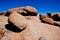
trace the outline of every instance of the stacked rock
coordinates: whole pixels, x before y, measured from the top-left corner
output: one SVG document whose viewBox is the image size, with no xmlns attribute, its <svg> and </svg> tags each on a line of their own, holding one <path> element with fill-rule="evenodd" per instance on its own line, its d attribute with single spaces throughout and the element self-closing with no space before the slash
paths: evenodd
<svg viewBox="0 0 60 40">
<path fill-rule="evenodd" d="M 41 22 L 51 24 L 56 26 L 60 26 L 60 13 L 53 14 L 49 13 L 47 13 L 47 15 L 40 14 L 39 17 L 41 21 Z"/>
<path fill-rule="evenodd" d="M 37 11 L 34 7 L 28 6 L 24 7 L 16 8 L 10 9 L 8 10 L 6 15 L 8 16 L 13 12 L 15 11 L 20 14 L 24 16 L 28 16 L 28 15 L 32 16 L 36 16 L 38 12 Z"/>
<path fill-rule="evenodd" d="M 59 32 L 60 32 L 60 28 L 57 27 L 55 26 L 51 26 L 55 24 L 58 25 L 58 23 L 57 22 L 55 22 L 55 17 L 56 17 L 56 14 L 52 15 L 51 13 L 47 13 L 47 15 L 46 16 L 42 14 L 40 14 L 39 16 L 36 15 L 38 14 L 37 10 L 34 7 L 31 7 L 31 6 L 20 7 L 20 8 L 13 8 L 13 9 L 10 9 L 7 12 L 4 12 L 0 15 L 0 38 L 1 40 L 60 40 L 60 33 Z M 47 24 L 46 25 L 42 23 L 43 21 L 44 23 L 52 24 L 52 25 L 48 25 Z M 58 17 L 58 20 L 60 18 L 60 15 L 59 14 L 57 16 Z M 41 23 L 40 20 L 42 21 Z M 1 15 L 3 15 L 2 17 Z M 6 16 L 8 16 L 7 18 Z M 18 30 L 20 31 L 18 32 Z M 41 19 L 39 20 L 39 19 Z M 43 29 L 45 29 L 43 30 Z M 40 17 L 40 18 L 39 17 Z M 59 24 L 60 25 L 60 24 Z M 21 32 L 22 31 L 22 32 Z"/>
<path fill-rule="evenodd" d="M 37 13 L 38 13 L 37 10 L 34 7 L 31 7 L 32 6 L 20 7 L 20 8 L 13 8 L 13 9 L 9 9 L 7 12 L 2 12 L 0 15 L 2 18 L 0 18 L 1 20 L 0 21 L 3 23 L 3 25 L 2 24 L 0 24 L 0 27 L 2 25 L 2 28 L 0 28 L 0 40 L 5 35 L 5 32 L 8 33 L 6 32 L 7 30 L 6 29 L 14 31 L 15 33 L 16 31 L 13 30 L 17 30 L 18 31 L 17 28 L 21 31 L 27 28 L 28 25 L 27 24 L 28 24 L 28 21 L 27 18 L 25 16 L 37 16 Z M 6 17 L 7 16 L 7 18 L 4 20 L 3 17 Z M 3 21 L 7 23 L 4 23 L 2 22 Z M 17 27 L 14 29 L 14 27 Z M 2 40 L 5 40 L 4 38 Z M 7 38 L 6 40 L 8 40 Z M 5 26 L 3 27 L 3 26 Z M 5 29 L 5 28 L 7 28 Z M 7 22 L 6 21 L 7 21 Z M 14 34 L 13 34 L 14 35 Z"/>
<path fill-rule="evenodd" d="M 6 12 L 2 12 L 0 15 L 7 16 L 8 16 L 13 12 L 15 11 L 20 14 L 24 16 L 30 16 L 28 15 L 32 16 L 36 16 L 38 12 L 37 11 L 34 7 L 30 6 L 26 6 L 24 7 L 14 8 L 10 9 Z"/>
<path fill-rule="evenodd" d="M 53 26 L 54 22 L 52 18 L 52 14 L 51 13 L 47 13 L 47 15 L 40 14 L 39 16 L 41 21 L 41 22 L 51 24 L 52 24 Z"/>
<path fill-rule="evenodd" d="M 10 14 L 8 18 L 9 25 L 10 24 L 15 25 L 17 27 L 22 30 L 26 28 L 28 23 L 26 18 L 23 16 L 27 16 L 31 15 L 36 16 L 37 14 L 37 13 L 36 9 L 30 6 L 25 6 L 27 7 L 15 8 L 17 9 L 12 9 L 8 11 Z"/>
</svg>

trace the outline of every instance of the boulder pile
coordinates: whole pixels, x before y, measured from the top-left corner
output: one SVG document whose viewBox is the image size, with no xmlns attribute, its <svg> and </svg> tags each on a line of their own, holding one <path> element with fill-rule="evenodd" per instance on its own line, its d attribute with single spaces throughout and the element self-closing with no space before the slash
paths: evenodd
<svg viewBox="0 0 60 40">
<path fill-rule="evenodd" d="M 60 28 L 60 23 L 59 25 L 60 21 L 60 13 L 53 14 L 49 13 L 46 14 L 48 15 L 43 16 L 45 15 L 41 14 L 39 16 L 41 21 L 44 23 L 53 24 L 51 25 L 59 26 Z"/>
<path fill-rule="evenodd" d="M 6 12 L 2 12 L 0 15 L 0 40 L 60 40 L 60 27 L 59 29 L 60 25 L 60 14 L 59 13 L 55 14 L 47 13 L 47 15 L 41 14 L 38 16 L 37 8 L 36 10 L 34 7 L 30 6 L 26 6 L 24 7 L 14 8 L 10 9 Z"/>
</svg>

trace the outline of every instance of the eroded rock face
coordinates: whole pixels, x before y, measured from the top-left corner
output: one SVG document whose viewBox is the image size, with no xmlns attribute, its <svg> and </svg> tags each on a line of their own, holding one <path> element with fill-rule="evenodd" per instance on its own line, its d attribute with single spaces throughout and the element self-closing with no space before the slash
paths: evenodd
<svg viewBox="0 0 60 40">
<path fill-rule="evenodd" d="M 47 13 L 47 15 L 43 15 L 43 14 L 41 14 L 39 15 L 40 18 L 39 19 L 42 20 L 42 22 L 44 22 L 44 23 L 52 24 L 56 26 L 60 26 L 60 14 L 59 13 L 56 13 L 56 14 Z M 49 18 L 48 20 L 44 18 Z M 48 22 L 48 20 L 51 22 Z M 54 20 L 52 21 L 52 20 Z M 46 21 L 45 21 L 46 20 Z M 54 21 L 54 22 L 53 21 Z"/>
<path fill-rule="evenodd" d="M 42 22 L 52 24 L 54 24 L 53 19 L 46 17 L 48 18 L 44 18 L 43 17 Z"/>
<path fill-rule="evenodd" d="M 8 19 L 9 23 L 14 25 L 21 29 L 23 29 L 27 27 L 27 21 L 24 16 L 21 15 L 16 12 L 13 12 L 9 17 Z"/>
</svg>

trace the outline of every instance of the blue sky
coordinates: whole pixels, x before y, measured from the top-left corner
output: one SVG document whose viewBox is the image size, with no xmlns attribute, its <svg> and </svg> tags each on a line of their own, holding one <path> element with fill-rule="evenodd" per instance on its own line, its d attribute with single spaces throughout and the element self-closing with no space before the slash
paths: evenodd
<svg viewBox="0 0 60 40">
<path fill-rule="evenodd" d="M 56 12 L 60 12 L 60 0 L 0 0 L 0 12 L 6 11 L 11 8 L 14 8 L 24 6 L 31 6 L 35 7 L 38 11 L 38 13 L 45 13 L 50 12 L 55 13 Z"/>
</svg>

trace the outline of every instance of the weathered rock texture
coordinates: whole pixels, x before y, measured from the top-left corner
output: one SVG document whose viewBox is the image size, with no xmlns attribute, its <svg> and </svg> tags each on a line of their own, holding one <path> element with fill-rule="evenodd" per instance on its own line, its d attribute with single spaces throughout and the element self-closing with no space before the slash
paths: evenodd
<svg viewBox="0 0 60 40">
<path fill-rule="evenodd" d="M 38 13 L 35 11 L 34 8 L 31 8 L 31 10 L 30 10 L 30 7 L 28 5 L 27 8 L 25 6 L 26 10 L 23 11 L 18 8 L 19 10 L 16 9 L 12 9 L 13 11 L 9 11 L 10 12 L 10 15 L 7 17 L 8 16 L 0 15 L 0 40 L 60 40 L 60 28 L 59 27 L 60 27 L 60 21 L 56 21 L 56 20 L 54 20 L 56 17 L 54 13 L 53 16 L 51 16 L 52 14 L 48 14 L 48 15 L 40 15 L 40 16 L 37 16 L 37 14 L 34 13 Z M 29 12 L 29 13 L 31 13 L 31 15 L 30 14 L 28 15 L 26 14 L 25 15 L 21 15 L 20 13 L 28 13 Z M 28 12 L 26 10 L 28 10 Z M 21 12 L 19 13 L 19 11 Z M 51 23 L 52 25 L 50 25 Z M 23 9 L 24 7 L 22 8 Z M 9 13 L 7 12 L 7 13 Z M 32 13 L 32 12 L 34 12 Z M 59 16 L 58 17 L 59 18 Z M 42 22 L 42 21 L 44 21 Z M 31 10 L 32 10 L 32 11 Z M 33 14 L 34 14 L 34 15 Z M 58 15 L 59 15 L 59 14 Z M 26 15 L 26 16 L 25 15 Z M 49 15 L 50 15 L 50 16 Z M 41 18 L 41 19 L 40 19 Z"/>
</svg>

